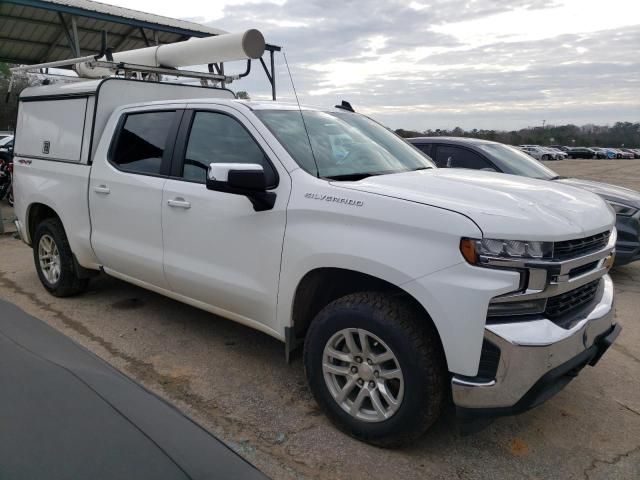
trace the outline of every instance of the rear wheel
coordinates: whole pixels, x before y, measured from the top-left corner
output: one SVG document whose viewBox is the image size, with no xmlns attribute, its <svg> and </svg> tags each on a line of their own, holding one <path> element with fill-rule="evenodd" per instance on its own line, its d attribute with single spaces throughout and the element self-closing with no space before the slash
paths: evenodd
<svg viewBox="0 0 640 480">
<path fill-rule="evenodd" d="M 313 321 L 305 340 L 304 363 L 310 387 L 317 401 L 330 418 L 339 428 L 361 440 L 377 445 L 390 447 L 407 443 L 422 435 L 440 415 L 445 396 L 447 374 L 444 358 L 437 333 L 429 320 L 404 301 L 379 293 L 357 293 L 338 299 L 323 309 Z"/>
<path fill-rule="evenodd" d="M 547 155 L 542 155 L 542 160 L 548 160 L 549 158 L 549 156 Z"/>
<path fill-rule="evenodd" d="M 86 289 L 89 280 L 78 277 L 71 249 L 63 227 L 60 221 L 56 219 L 47 219 L 40 223 L 36 228 L 33 240 L 33 254 L 37 273 L 42 284 L 53 296 L 64 297 L 78 294 Z"/>
</svg>

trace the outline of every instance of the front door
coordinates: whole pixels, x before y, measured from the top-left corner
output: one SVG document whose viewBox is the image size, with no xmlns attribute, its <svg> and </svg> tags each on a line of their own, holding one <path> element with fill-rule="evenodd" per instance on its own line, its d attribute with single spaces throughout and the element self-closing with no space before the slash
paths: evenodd
<svg viewBox="0 0 640 480">
<path fill-rule="evenodd" d="M 173 144 L 181 110 L 149 111 L 127 113 L 123 116 L 116 131 L 115 143 L 107 151 L 107 146 L 101 146 L 96 153 L 92 169 L 88 195 L 92 225 L 91 243 L 100 263 L 108 270 L 162 288 L 168 288 L 163 271 L 163 257 L 161 211 L 163 189 L 169 170 Z"/>
<path fill-rule="evenodd" d="M 172 290 L 205 304 L 222 315 L 269 330 L 274 329 L 281 257 L 286 219 L 286 207 L 290 191 L 290 179 L 284 168 L 271 162 L 266 152 L 272 153 L 253 127 L 232 109 L 220 106 L 216 111 L 186 111 L 181 128 L 181 137 L 176 146 L 172 176 L 165 184 L 162 205 L 165 274 Z M 205 180 L 209 163 L 250 163 L 263 165 L 268 181 L 277 197 L 274 209 L 256 212 L 246 196 L 207 190 Z"/>
</svg>

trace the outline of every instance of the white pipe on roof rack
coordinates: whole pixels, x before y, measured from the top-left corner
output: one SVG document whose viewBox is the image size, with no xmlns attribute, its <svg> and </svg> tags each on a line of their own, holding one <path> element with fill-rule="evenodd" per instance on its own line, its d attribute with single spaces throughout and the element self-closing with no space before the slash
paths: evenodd
<svg viewBox="0 0 640 480">
<path fill-rule="evenodd" d="M 264 53 L 266 44 L 262 33 L 254 28 L 244 32 L 193 39 L 187 41 L 121 52 L 113 54 L 113 62 L 154 67 L 175 68 L 187 66 L 260 58 Z M 88 65 L 89 61 L 83 61 L 75 66 L 76 71 L 81 77 L 97 78 L 113 75 L 113 70 Z M 100 60 L 107 60 L 103 56 Z"/>
</svg>

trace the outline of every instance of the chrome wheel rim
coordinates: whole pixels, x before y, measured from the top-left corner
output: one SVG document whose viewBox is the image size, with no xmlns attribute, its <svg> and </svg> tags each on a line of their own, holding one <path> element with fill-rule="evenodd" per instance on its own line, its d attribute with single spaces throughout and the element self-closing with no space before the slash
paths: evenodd
<svg viewBox="0 0 640 480">
<path fill-rule="evenodd" d="M 323 352 L 322 366 L 325 382 L 331 395 L 341 408 L 353 417 L 366 422 L 380 422 L 391 418 L 400 408 L 404 392 L 404 377 L 398 360 L 392 350 L 379 337 L 364 329 L 349 328 L 338 331 L 328 341 Z"/>
<path fill-rule="evenodd" d="M 48 283 L 53 285 L 57 283 L 61 274 L 61 261 L 58 248 L 53 238 L 49 235 L 45 234 L 40 239 L 38 246 L 38 257 L 41 270 Z"/>
</svg>

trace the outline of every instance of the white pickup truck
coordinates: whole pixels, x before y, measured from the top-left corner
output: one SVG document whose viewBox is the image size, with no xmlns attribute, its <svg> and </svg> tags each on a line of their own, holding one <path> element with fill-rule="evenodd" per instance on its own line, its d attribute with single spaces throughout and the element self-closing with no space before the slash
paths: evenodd
<svg viewBox="0 0 640 480">
<path fill-rule="evenodd" d="M 460 416 L 472 418 L 518 413 L 541 403 L 564 386 L 586 364 L 594 365 L 621 330 L 614 320 L 614 288 L 607 273 L 612 263 L 616 238 L 615 215 L 599 197 L 584 190 L 548 182 L 486 172 L 435 168 L 430 159 L 372 120 L 344 108 L 323 111 L 274 102 L 237 101 L 228 90 L 110 79 L 28 88 L 21 94 L 15 148 L 16 225 L 24 241 L 32 246 L 36 270 L 44 287 L 55 296 L 80 294 L 94 273 L 102 272 L 260 330 L 286 343 L 287 354 L 304 345 L 304 364 L 312 394 L 333 421 L 352 435 L 378 445 L 397 445 L 422 435 L 440 414 L 451 396 Z"/>
</svg>

